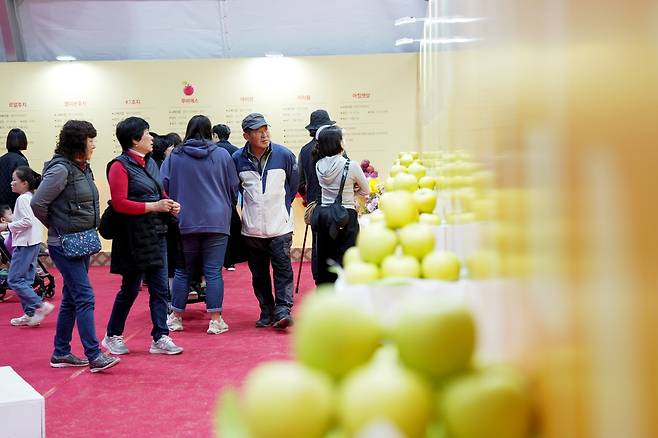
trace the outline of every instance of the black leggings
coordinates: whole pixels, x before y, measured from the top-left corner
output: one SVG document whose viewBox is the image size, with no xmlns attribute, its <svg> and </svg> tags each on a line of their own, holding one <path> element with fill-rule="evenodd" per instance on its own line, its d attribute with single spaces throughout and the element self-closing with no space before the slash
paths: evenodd
<svg viewBox="0 0 658 438">
<path fill-rule="evenodd" d="M 330 237 L 328 230 L 317 228 L 317 259 L 318 261 L 317 284 L 330 283 L 334 283 L 337 278 L 336 274 L 328 270 L 329 266 L 328 259 L 342 266 L 343 257 L 347 249 L 355 245 L 357 236 L 359 231 L 359 225 L 356 210 L 348 208 L 349 218 L 349 222 L 338 234 L 335 240 Z"/>
</svg>

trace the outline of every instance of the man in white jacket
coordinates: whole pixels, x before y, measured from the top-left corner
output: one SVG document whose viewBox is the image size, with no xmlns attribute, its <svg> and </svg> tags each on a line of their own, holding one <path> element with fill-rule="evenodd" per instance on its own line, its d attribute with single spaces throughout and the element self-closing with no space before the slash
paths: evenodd
<svg viewBox="0 0 658 438">
<path fill-rule="evenodd" d="M 248 265 L 252 274 L 252 285 L 260 306 L 260 317 L 256 322 L 256 327 L 272 326 L 283 330 L 292 324 L 291 310 L 293 305 L 293 273 L 290 255 L 293 227 L 292 202 L 297 192 L 299 177 L 295 155 L 284 146 L 272 143 L 270 139 L 269 126 L 261 113 L 251 113 L 242 122 L 243 135 L 246 141 L 245 146 L 234 153 L 233 157 L 241 183 L 241 191 L 243 196 L 242 217 L 242 234 L 249 251 Z M 272 280 L 270 274 L 271 264 L 274 280 L 274 297 L 272 293 Z"/>
</svg>

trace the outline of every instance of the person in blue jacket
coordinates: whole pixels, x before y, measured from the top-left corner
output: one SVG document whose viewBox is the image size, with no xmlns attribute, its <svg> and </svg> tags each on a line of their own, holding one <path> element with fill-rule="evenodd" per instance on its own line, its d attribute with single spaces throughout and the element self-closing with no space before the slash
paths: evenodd
<svg viewBox="0 0 658 438">
<path fill-rule="evenodd" d="M 298 189 L 299 175 L 295 155 L 284 146 L 270 142 L 269 125 L 261 113 L 251 113 L 242 120 L 243 137 L 246 141 L 245 146 L 234 153 L 233 158 L 241 183 L 241 191 L 243 195 L 242 218 L 242 234 L 249 251 L 248 265 L 252 274 L 252 285 L 260 306 L 260 316 L 256 323 L 256 327 L 272 326 L 283 330 L 292 324 L 291 310 L 293 305 L 293 272 L 290 255 L 293 230 L 293 214 L 291 206 Z M 272 279 L 270 275 L 270 264 L 273 272 L 274 288 L 274 297 L 272 293 Z"/>
<path fill-rule="evenodd" d="M 228 331 L 229 327 L 222 317 L 224 290 L 222 271 L 230 230 L 231 212 L 237 200 L 239 182 L 234 164 L 226 150 L 212 143 L 211 122 L 206 116 L 196 115 L 188 122 L 184 142 L 173 150 L 163 163 L 161 170 L 165 190 L 172 199 L 180 203 L 179 226 L 182 244 L 185 267 L 176 269 L 172 290 L 172 311 L 167 322 L 170 331 L 183 330 L 182 315 L 186 307 L 189 289 L 190 277 L 200 265 L 206 280 L 206 308 L 211 317 L 207 331 L 208 334 L 218 334 Z"/>
</svg>

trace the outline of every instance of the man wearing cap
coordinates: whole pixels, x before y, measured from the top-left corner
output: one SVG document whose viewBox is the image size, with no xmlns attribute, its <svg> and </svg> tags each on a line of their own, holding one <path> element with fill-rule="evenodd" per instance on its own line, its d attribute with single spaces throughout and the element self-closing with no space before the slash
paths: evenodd
<svg viewBox="0 0 658 438">
<path fill-rule="evenodd" d="M 298 160 L 300 180 L 299 187 L 299 193 L 304 198 L 305 203 L 309 203 L 319 198 L 321 194 L 321 189 L 318 180 L 315 166 L 319 158 L 316 147 L 317 143 L 315 136 L 318 129 L 322 126 L 326 126 L 334 125 L 336 122 L 331 119 L 327 111 L 323 109 L 319 109 L 312 112 L 310 116 L 310 122 L 305 128 L 309 133 L 312 138 L 300 151 Z M 313 279 L 318 286 L 318 268 L 316 238 L 316 233 L 312 230 L 312 249 L 311 266 Z"/>
<path fill-rule="evenodd" d="M 292 324 L 291 309 L 293 305 L 293 273 L 290 255 L 293 227 L 292 203 L 298 189 L 299 177 L 295 155 L 284 146 L 272 143 L 270 139 L 269 125 L 261 113 L 251 113 L 242 120 L 243 135 L 246 141 L 245 146 L 234 153 L 233 157 L 241 183 L 241 191 L 243 195 L 242 220 L 242 234 L 249 251 L 248 265 L 252 274 L 252 285 L 260 306 L 260 315 L 255 327 L 272 327 L 284 329 Z M 270 276 L 270 263 L 272 268 L 274 284 L 274 297 L 272 293 L 272 280 Z"/>
</svg>

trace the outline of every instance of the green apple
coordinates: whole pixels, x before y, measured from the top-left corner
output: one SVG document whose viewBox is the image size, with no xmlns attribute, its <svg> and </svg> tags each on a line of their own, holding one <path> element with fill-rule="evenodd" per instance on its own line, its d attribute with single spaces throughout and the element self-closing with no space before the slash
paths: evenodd
<svg viewBox="0 0 658 438">
<path fill-rule="evenodd" d="M 402 172 L 397 174 L 394 178 L 393 184 L 394 190 L 405 190 L 411 192 L 415 191 L 418 187 L 418 183 L 417 179 L 413 174 Z"/>
<path fill-rule="evenodd" d="M 400 155 L 399 161 L 400 159 L 400 164 L 406 167 L 408 167 L 414 160 L 413 156 L 412 155 L 408 153 L 403 153 L 405 154 Z"/>
<path fill-rule="evenodd" d="M 340 424 L 345 427 L 351 436 L 359 436 L 359 432 L 376 422 L 385 422 L 390 424 L 400 432 L 400 436 L 412 438 L 425 437 L 425 432 L 432 414 L 432 398 L 430 386 L 421 378 L 414 373 L 396 364 L 380 363 L 374 363 L 357 370 L 349 375 L 339 389 L 338 396 L 338 415 Z"/>
<path fill-rule="evenodd" d="M 396 229 L 417 221 L 419 212 L 417 206 L 411 193 L 406 191 L 385 192 L 380 198 L 379 203 L 379 208 L 385 215 L 387 226 L 393 229 Z"/>
<path fill-rule="evenodd" d="M 394 191 L 395 189 L 394 178 L 391 176 L 390 176 L 386 178 L 384 182 L 384 191 L 389 192 Z"/>
<path fill-rule="evenodd" d="M 382 278 L 420 278 L 420 263 L 416 257 L 408 255 L 395 255 L 390 255 L 383 259 L 381 266 L 381 274 Z"/>
<path fill-rule="evenodd" d="M 414 160 L 417 160 L 419 157 L 419 152 L 415 151 L 411 151 L 410 154 Z"/>
<path fill-rule="evenodd" d="M 399 230 L 398 235 L 399 241 L 404 254 L 415 257 L 420 260 L 433 250 L 435 245 L 435 237 L 434 230 L 428 225 L 417 223 L 413 223 L 405 226 Z"/>
<path fill-rule="evenodd" d="M 262 364 L 253 369 L 246 378 L 243 390 L 242 412 L 251 436 L 255 438 L 266 438 L 293 437 L 299 438 L 314 437 L 324 437 L 332 422 L 334 407 L 334 397 L 332 383 L 328 377 L 294 362 L 275 361 Z"/>
<path fill-rule="evenodd" d="M 495 252 L 491 250 L 482 249 L 473 253 L 466 258 L 466 264 L 469 278 L 476 279 L 483 279 L 498 276 L 501 270 L 501 264 L 499 255 Z"/>
<path fill-rule="evenodd" d="M 492 368 L 460 377 L 452 381 L 447 385 L 438 398 L 438 404 L 439 412 L 443 419 L 449 436 L 453 438 L 524 438 L 528 436 L 530 420 L 530 405 L 528 392 L 522 375 L 511 369 L 505 369 Z"/>
<path fill-rule="evenodd" d="M 419 212 L 424 213 L 433 213 L 437 203 L 437 196 L 435 191 L 431 189 L 426 188 L 422 188 L 417 190 L 413 193 L 414 200 L 418 208 Z"/>
<path fill-rule="evenodd" d="M 344 254 L 342 264 L 344 267 L 348 266 L 351 262 L 361 261 L 361 258 L 360 253 L 357 247 L 355 246 L 354 246 L 347 249 Z"/>
<path fill-rule="evenodd" d="M 392 336 L 398 347 L 401 361 L 407 366 L 421 373 L 433 378 L 440 378 L 467 368 L 475 347 L 476 337 L 476 329 L 472 314 L 469 310 L 458 304 L 448 302 L 443 296 L 434 297 L 412 298 L 402 303 L 400 307 L 400 316 Z"/>
<path fill-rule="evenodd" d="M 349 300 L 328 291 L 314 294 L 305 299 L 298 314 L 293 341 L 296 354 L 299 360 L 304 364 L 310 367 L 321 370 L 335 378 L 340 378 L 354 368 L 367 362 L 379 346 L 381 341 L 382 333 L 381 327 L 375 317 L 358 308 Z"/>
<path fill-rule="evenodd" d="M 395 233 L 382 224 L 371 224 L 362 228 L 358 234 L 356 243 L 363 261 L 370 263 L 378 264 L 387 256 L 393 254 L 397 245 L 397 237 Z"/>
<path fill-rule="evenodd" d="M 374 264 L 364 262 L 360 260 L 353 260 L 345 265 L 344 274 L 347 282 L 351 284 L 366 284 L 377 280 L 380 276 L 378 267 Z"/>
<path fill-rule="evenodd" d="M 400 173 L 404 172 L 406 171 L 406 167 L 401 165 L 402 164 L 394 164 L 391 168 L 389 172 L 389 176 L 393 177 Z"/>
<path fill-rule="evenodd" d="M 416 161 L 413 161 L 408 167 L 407 172 L 413 174 L 418 180 L 426 175 L 427 170 L 426 170 L 425 166 L 424 166 Z"/>
<path fill-rule="evenodd" d="M 459 258 L 453 253 L 445 251 L 436 251 L 428 253 L 422 260 L 421 266 L 422 278 L 445 280 L 448 281 L 457 281 L 460 277 L 461 264 Z"/>
<path fill-rule="evenodd" d="M 421 213 L 418 220 L 420 224 L 421 223 L 431 225 L 440 225 L 441 223 L 441 219 L 438 215 L 434 214 L 426 213 Z"/>
<path fill-rule="evenodd" d="M 436 185 L 436 180 L 434 177 L 428 176 L 421 176 L 418 181 L 419 187 L 423 188 L 434 189 Z"/>
</svg>

